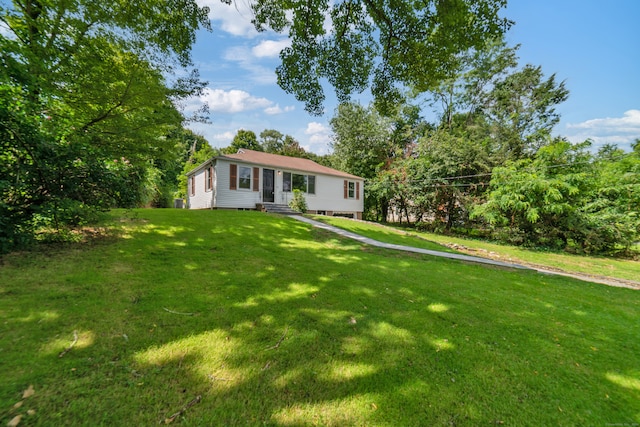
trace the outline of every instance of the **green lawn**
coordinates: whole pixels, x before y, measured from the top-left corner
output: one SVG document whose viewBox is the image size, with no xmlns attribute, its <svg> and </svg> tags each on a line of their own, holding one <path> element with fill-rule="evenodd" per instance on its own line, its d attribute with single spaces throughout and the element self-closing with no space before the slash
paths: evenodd
<svg viewBox="0 0 640 427">
<path fill-rule="evenodd" d="M 242 211 L 141 210 L 113 213 L 112 236 L 89 243 L 4 256 L 0 270 L 0 425 L 22 415 L 21 425 L 153 425 L 178 413 L 173 422 L 187 425 L 370 426 L 459 425 L 575 425 L 640 424 L 640 292 L 525 271 L 513 271 L 365 246 L 285 217 Z M 21 397 L 33 385 L 33 395 Z"/>
<path fill-rule="evenodd" d="M 514 246 L 504 245 L 480 240 L 449 236 L 411 230 L 404 230 L 378 224 L 351 220 L 337 217 L 317 216 L 313 218 L 355 232 L 380 241 L 446 251 L 451 251 L 446 245 L 461 245 L 474 251 L 469 253 L 487 257 L 490 252 L 494 256 L 499 255 L 500 259 L 511 262 L 528 264 L 559 269 L 563 271 L 610 277 L 640 282 L 640 261 L 635 260 L 605 257 L 574 255 L 566 253 L 543 251 Z"/>
</svg>

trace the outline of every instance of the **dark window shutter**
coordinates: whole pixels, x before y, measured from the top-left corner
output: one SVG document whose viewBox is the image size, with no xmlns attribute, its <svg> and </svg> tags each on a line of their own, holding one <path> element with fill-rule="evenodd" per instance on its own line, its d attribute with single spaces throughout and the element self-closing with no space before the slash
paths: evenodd
<svg viewBox="0 0 640 427">
<path fill-rule="evenodd" d="M 359 191 L 360 187 L 359 182 L 356 182 L 356 200 L 359 200 L 359 195 L 360 195 Z"/>
<path fill-rule="evenodd" d="M 235 164 L 230 164 L 230 190 L 236 190 L 237 188 L 237 165 Z"/>
<path fill-rule="evenodd" d="M 209 189 L 212 189 L 213 187 L 213 179 L 214 169 L 212 165 L 209 169 Z"/>
<path fill-rule="evenodd" d="M 195 176 L 191 176 L 191 195 L 195 195 Z"/>
<path fill-rule="evenodd" d="M 254 167 L 253 170 L 253 191 L 259 191 L 259 169 L 258 167 Z"/>
<path fill-rule="evenodd" d="M 347 199 L 348 197 L 348 181 L 346 180 L 344 180 L 344 199 Z"/>
</svg>

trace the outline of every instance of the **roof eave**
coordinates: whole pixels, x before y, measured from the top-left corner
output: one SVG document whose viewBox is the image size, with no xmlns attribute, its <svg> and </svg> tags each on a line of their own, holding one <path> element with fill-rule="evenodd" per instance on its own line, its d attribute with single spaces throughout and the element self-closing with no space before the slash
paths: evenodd
<svg viewBox="0 0 640 427">
<path fill-rule="evenodd" d="M 217 159 L 222 159 L 228 161 L 232 161 L 241 162 L 254 165 L 264 166 L 285 169 L 285 168 L 292 171 L 309 172 L 331 176 L 339 177 L 344 178 L 350 178 L 365 181 L 365 178 L 360 177 L 349 173 L 336 170 L 337 173 L 333 173 L 313 171 L 292 167 L 284 167 L 279 165 L 275 165 L 270 163 L 254 161 L 245 159 L 240 159 L 233 157 L 228 157 L 225 155 L 221 155 L 214 158 Z M 323 166 L 309 159 L 305 159 L 318 165 Z"/>
<path fill-rule="evenodd" d="M 210 158 L 204 162 L 195 167 L 185 174 L 185 176 L 188 176 L 193 174 L 199 171 L 204 168 L 207 164 L 212 162 L 212 161 L 216 159 L 216 157 L 211 157 L 213 158 Z"/>
</svg>

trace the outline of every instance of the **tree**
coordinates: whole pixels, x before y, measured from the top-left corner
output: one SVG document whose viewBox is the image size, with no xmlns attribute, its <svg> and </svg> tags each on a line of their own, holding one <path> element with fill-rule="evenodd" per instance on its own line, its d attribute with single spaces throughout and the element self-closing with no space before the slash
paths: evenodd
<svg viewBox="0 0 640 427">
<path fill-rule="evenodd" d="M 583 249 L 588 252 L 629 252 L 631 248 L 640 237 L 640 138 L 632 146 L 632 152 L 626 153 L 614 147 L 605 147 L 597 153 L 596 160 L 595 189 L 579 212 L 589 226 L 576 231 L 581 234 L 577 237 L 583 242 Z"/>
<path fill-rule="evenodd" d="M 564 82 L 556 83 L 555 74 L 545 80 L 540 66 L 526 65 L 523 69 L 507 76 L 502 80 L 497 82 L 487 97 L 483 109 L 502 158 L 507 159 L 517 159 L 527 155 L 532 155 L 550 140 L 551 131 L 560 119 L 559 115 L 555 110 L 555 106 L 565 101 L 568 97 L 568 91 L 565 87 Z"/>
<path fill-rule="evenodd" d="M 364 178 L 368 181 L 375 179 L 379 172 L 387 167 L 393 152 L 391 136 L 393 131 L 391 121 L 380 116 L 373 106 L 365 107 L 356 103 L 345 103 L 339 105 L 333 118 L 330 119 L 330 125 L 334 134 L 332 145 L 333 150 L 332 159 L 333 167 Z M 381 210 L 387 210 L 379 204 L 388 205 L 381 197 L 382 193 L 378 194 L 373 190 L 377 187 L 372 186 L 370 192 L 368 186 L 365 192 L 365 217 L 369 217 L 369 212 L 376 211 L 376 216 L 379 216 Z"/>
<path fill-rule="evenodd" d="M 278 131 L 273 129 L 267 129 L 260 133 L 261 145 L 265 152 L 293 157 L 298 157 L 309 158 L 308 154 L 295 138 L 289 135 L 284 135 Z"/>
<path fill-rule="evenodd" d="M 424 226 L 430 222 L 429 228 L 436 230 L 449 232 L 452 228 L 465 226 L 468 222 L 468 215 L 470 207 L 482 194 L 485 190 L 492 165 L 489 151 L 482 141 L 469 137 L 464 127 L 447 131 L 440 130 L 432 132 L 420 140 L 417 150 L 417 155 L 408 163 L 407 174 L 410 181 L 408 198 L 412 200 L 411 211 L 414 217 Z"/>
<path fill-rule="evenodd" d="M 333 134 L 333 142 L 332 142 L 334 165 L 337 169 L 368 179 L 375 177 L 377 172 L 383 167 L 390 157 L 392 152 L 391 140 L 392 126 L 390 120 L 383 117 L 377 112 L 373 106 L 365 107 L 356 103 L 345 103 L 339 105 L 333 118 L 329 119 Z"/>
<path fill-rule="evenodd" d="M 365 217 L 383 221 L 387 220 L 392 197 L 400 201 L 405 199 L 396 197 L 394 191 L 398 188 L 394 183 L 397 179 L 394 173 L 395 163 L 413 155 L 418 140 L 430 127 L 420 115 L 419 107 L 403 103 L 395 106 L 389 117 L 383 117 L 373 105 L 366 107 L 356 103 L 340 104 L 330 122 L 333 132 L 333 143 L 332 166 L 342 170 L 366 178 L 365 207 Z"/>
<path fill-rule="evenodd" d="M 616 155 L 612 158 L 611 153 L 601 153 L 596 158 L 588 151 L 590 141 L 575 146 L 561 139 L 538 150 L 533 159 L 523 159 L 494 169 L 491 182 L 491 191 L 486 202 L 476 207 L 472 215 L 484 219 L 492 226 L 496 237 L 511 242 L 560 249 L 571 249 L 589 253 L 612 253 L 621 249 L 627 251 L 640 235 L 640 220 L 637 213 L 640 206 L 640 161 L 637 148 L 629 154 L 613 151 Z"/>
<path fill-rule="evenodd" d="M 457 63 L 454 73 L 447 79 L 443 80 L 429 91 L 432 107 L 439 104 L 440 120 L 440 127 L 451 130 L 454 124 L 453 120 L 455 116 L 460 124 L 470 125 L 488 102 L 489 93 L 499 80 L 516 69 L 518 62 L 517 54 L 518 46 L 512 48 L 508 47 L 503 39 L 488 40 L 481 48 L 460 53 L 457 57 Z"/>
<path fill-rule="evenodd" d="M 320 81 L 325 78 L 334 87 L 340 103 L 348 101 L 351 94 L 361 92 L 372 83 L 372 91 L 379 107 L 393 106 L 400 97 L 400 87 L 409 87 L 424 92 L 443 79 L 449 77 L 456 62 L 455 54 L 483 45 L 485 40 L 500 37 L 510 25 L 509 21 L 500 17 L 499 12 L 506 4 L 506 0 L 426 0 L 422 2 L 386 2 L 378 0 L 350 0 L 338 2 L 315 0 L 304 2 L 285 2 L 281 0 L 257 0 L 251 4 L 255 14 L 253 21 L 258 30 L 269 28 L 277 32 L 288 32 L 292 45 L 281 52 L 281 65 L 277 68 L 278 84 L 306 105 L 306 110 L 313 114 L 323 114 L 324 93 Z"/>
<path fill-rule="evenodd" d="M 307 152 L 302 148 L 297 140 L 290 135 L 286 135 L 283 143 L 283 147 L 280 153 L 285 156 L 307 158 Z"/>
<path fill-rule="evenodd" d="M 7 161 L 2 173 L 0 220 L 3 224 L 0 239 L 7 249 L 32 236 L 37 227 L 51 225 L 57 227 L 84 222 L 89 212 L 119 204 L 126 205 L 146 203 L 152 187 L 159 182 L 159 162 L 176 155 L 174 144 L 167 136 L 182 125 L 183 117 L 175 108 L 175 102 L 202 91 L 203 85 L 194 71 L 186 77 L 167 82 L 176 68 L 189 66 L 191 45 L 195 39 L 195 31 L 201 27 L 209 28 L 208 9 L 199 7 L 193 0 L 170 0 L 133 1 L 126 4 L 74 0 L 62 2 L 27 1 L 3 2 L 0 8 L 0 19 L 7 30 L 0 35 L 0 90 L 3 96 L 0 105 L 1 158 Z M 5 226 L 17 231 L 10 235 L 5 233 Z"/>
<path fill-rule="evenodd" d="M 263 151 L 263 147 L 259 144 L 255 132 L 248 130 L 240 129 L 237 133 L 229 147 L 223 150 L 226 153 L 236 153 L 240 149 L 244 148 L 259 151 Z"/>
<path fill-rule="evenodd" d="M 508 163 L 503 167 L 497 167 L 492 172 L 491 189 L 486 202 L 478 206 L 473 212 L 473 216 L 483 218 L 513 243 L 525 244 L 563 248 L 567 246 L 569 237 L 567 233 L 568 220 L 573 217 L 583 195 L 590 183 L 586 168 L 590 164 L 591 156 L 585 149 L 585 145 L 573 147 L 568 142 L 561 140 L 542 148 L 533 159 L 523 159 Z"/>
<path fill-rule="evenodd" d="M 552 129 L 559 120 L 559 115 L 554 108 L 568 98 L 568 91 L 563 82 L 557 83 L 555 74 L 545 79 L 540 66 L 527 65 L 519 70 L 517 52 L 519 46 L 509 48 L 502 39 L 488 41 L 484 47 L 458 55 L 458 65 L 452 78 L 442 81 L 432 92 L 432 105 L 440 104 L 441 121 L 440 126 L 444 131 L 459 132 L 461 125 L 470 138 L 485 139 L 492 143 L 486 147 L 493 152 L 494 164 L 502 164 L 506 159 L 514 160 L 533 155 L 541 147 L 549 142 Z"/>
<path fill-rule="evenodd" d="M 266 129 L 260 133 L 260 143 L 263 148 L 265 152 L 269 153 L 278 154 L 282 152 L 284 145 L 284 140 L 285 136 L 280 132 L 274 129 Z"/>
<path fill-rule="evenodd" d="M 181 165 L 181 171 L 177 177 L 177 188 L 174 195 L 179 198 L 187 198 L 187 173 L 213 157 L 220 154 L 220 150 L 212 148 L 206 139 L 202 136 L 196 134 L 189 130 L 184 129 L 181 134 L 183 152 L 186 156 Z"/>
</svg>

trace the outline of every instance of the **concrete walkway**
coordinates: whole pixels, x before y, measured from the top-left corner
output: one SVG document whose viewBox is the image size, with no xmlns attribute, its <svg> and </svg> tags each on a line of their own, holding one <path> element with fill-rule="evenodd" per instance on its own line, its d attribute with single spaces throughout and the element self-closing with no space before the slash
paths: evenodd
<svg viewBox="0 0 640 427">
<path fill-rule="evenodd" d="M 385 243 L 356 234 L 327 224 L 304 217 L 300 215 L 290 217 L 319 228 L 333 232 L 348 238 L 356 240 L 366 244 L 383 248 L 423 254 L 457 260 L 496 266 L 507 268 L 526 270 L 533 270 L 531 268 L 517 264 L 508 263 L 485 258 L 437 251 L 413 247 L 401 245 Z"/>
</svg>

